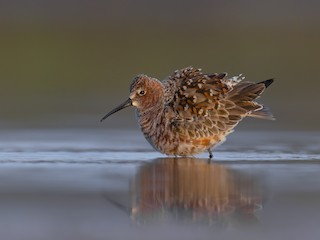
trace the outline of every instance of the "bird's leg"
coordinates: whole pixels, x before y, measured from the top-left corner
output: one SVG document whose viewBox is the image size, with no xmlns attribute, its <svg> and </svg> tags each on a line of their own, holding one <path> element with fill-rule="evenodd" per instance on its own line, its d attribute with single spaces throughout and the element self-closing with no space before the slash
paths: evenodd
<svg viewBox="0 0 320 240">
<path fill-rule="evenodd" d="M 210 148 L 208 149 L 209 155 L 209 160 L 211 161 L 213 157 L 213 155 L 211 149 Z"/>
</svg>

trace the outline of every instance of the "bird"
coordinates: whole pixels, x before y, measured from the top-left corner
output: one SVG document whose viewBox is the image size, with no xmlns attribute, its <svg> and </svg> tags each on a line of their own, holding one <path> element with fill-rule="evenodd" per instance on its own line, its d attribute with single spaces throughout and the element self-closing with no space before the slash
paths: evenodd
<svg viewBox="0 0 320 240">
<path fill-rule="evenodd" d="M 101 120 L 101 122 L 113 114 L 132 105 L 135 109 L 137 118 L 140 128 L 146 139 L 154 149 L 169 156 L 181 157 L 192 156 L 207 151 L 211 160 L 213 156 L 212 151 L 226 140 L 226 136 L 233 132 L 238 123 L 246 117 L 251 117 L 271 120 L 275 119 L 269 109 L 263 105 L 255 101 L 274 81 L 274 79 L 270 79 L 256 83 L 248 81 L 243 81 L 245 77 L 242 74 L 228 78 L 227 73 L 204 73 L 201 68 L 196 68 L 190 66 L 175 71 L 162 81 L 144 74 L 140 74 L 134 77 L 129 89 L 130 91 L 129 98 L 124 102 L 106 114 Z"/>
</svg>

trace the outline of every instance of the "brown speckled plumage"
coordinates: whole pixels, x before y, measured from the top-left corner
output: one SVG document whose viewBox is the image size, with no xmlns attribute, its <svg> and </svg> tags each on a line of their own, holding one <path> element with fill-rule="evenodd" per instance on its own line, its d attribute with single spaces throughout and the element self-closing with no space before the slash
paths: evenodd
<svg viewBox="0 0 320 240">
<path fill-rule="evenodd" d="M 169 77 L 161 82 L 154 78 L 149 77 L 145 75 L 138 75 L 133 81 L 130 87 L 130 95 L 127 101 L 107 114 L 102 120 L 125 107 L 132 105 L 136 107 L 140 127 L 146 138 L 155 149 L 167 155 L 175 155 L 184 156 L 193 155 L 208 150 L 211 157 L 211 150 L 218 144 L 224 141 L 226 136 L 231 133 L 236 125 L 246 116 L 256 117 L 266 119 L 273 119 L 272 114 L 262 105 L 254 101 L 274 81 L 271 79 L 258 83 L 246 82 L 241 81 L 245 78 L 240 75 L 228 79 L 226 73 L 218 74 L 205 74 L 200 69 L 196 69 L 192 67 L 188 67 L 180 70 L 177 70 Z"/>
</svg>

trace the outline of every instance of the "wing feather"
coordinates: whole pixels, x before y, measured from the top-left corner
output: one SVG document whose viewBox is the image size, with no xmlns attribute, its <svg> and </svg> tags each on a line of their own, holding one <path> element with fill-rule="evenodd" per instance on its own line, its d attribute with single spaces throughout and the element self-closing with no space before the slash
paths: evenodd
<svg viewBox="0 0 320 240">
<path fill-rule="evenodd" d="M 174 116 L 171 120 L 172 125 L 181 136 L 189 139 L 212 138 L 219 134 L 224 135 L 229 132 L 247 115 L 262 109 L 263 106 L 253 101 L 263 92 L 266 87 L 264 83 L 240 82 L 245 78 L 240 75 L 236 77 L 228 78 L 226 73 L 218 74 L 208 74 L 202 73 L 201 69 L 196 69 L 192 67 L 187 67 L 176 71 L 164 81 L 166 92 L 168 95 L 166 105 L 172 111 Z M 263 111 L 255 115 L 263 118 Z"/>
</svg>

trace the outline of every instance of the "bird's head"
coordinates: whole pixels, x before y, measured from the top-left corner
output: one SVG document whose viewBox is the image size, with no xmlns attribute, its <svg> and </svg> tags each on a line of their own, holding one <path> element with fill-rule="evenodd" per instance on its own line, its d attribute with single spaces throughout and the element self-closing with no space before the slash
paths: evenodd
<svg viewBox="0 0 320 240">
<path fill-rule="evenodd" d="M 161 82 L 154 78 L 149 77 L 143 74 L 136 76 L 130 86 L 130 91 L 129 98 L 123 103 L 106 114 L 101 120 L 102 121 L 111 115 L 125 108 L 130 106 L 134 106 L 139 112 L 144 111 L 154 107 L 159 104 L 163 104 L 164 88 Z"/>
</svg>

